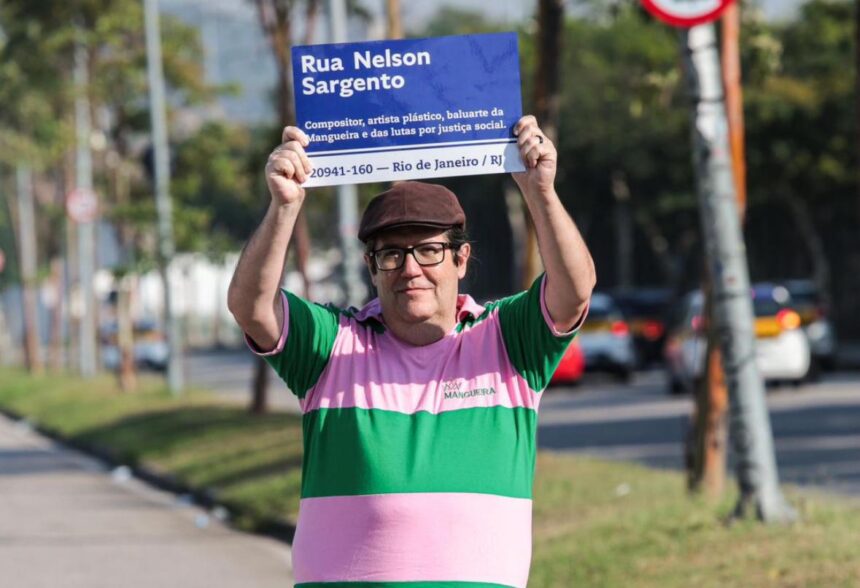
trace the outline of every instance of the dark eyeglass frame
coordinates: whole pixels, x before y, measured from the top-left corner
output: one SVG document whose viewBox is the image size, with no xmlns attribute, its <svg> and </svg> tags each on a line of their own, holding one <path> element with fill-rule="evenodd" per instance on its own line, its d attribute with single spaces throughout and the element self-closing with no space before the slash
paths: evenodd
<svg viewBox="0 0 860 588">
<path fill-rule="evenodd" d="M 445 251 L 449 249 L 456 251 L 461 245 L 448 242 L 426 242 L 408 247 L 398 247 L 394 246 L 384 247 L 371 251 L 368 255 L 373 261 L 376 268 L 380 271 L 395 271 L 401 269 L 405 263 L 406 256 L 411 254 L 419 266 L 426 267 L 430 267 L 438 265 L 445 261 Z M 425 263 L 419 260 L 415 253 L 415 249 L 430 245 L 442 246 L 442 258 L 438 261 L 429 263 Z M 398 265 L 392 268 L 385 268 L 381 267 L 377 255 L 383 251 L 390 251 L 395 250 L 401 252 L 402 256 Z"/>
</svg>

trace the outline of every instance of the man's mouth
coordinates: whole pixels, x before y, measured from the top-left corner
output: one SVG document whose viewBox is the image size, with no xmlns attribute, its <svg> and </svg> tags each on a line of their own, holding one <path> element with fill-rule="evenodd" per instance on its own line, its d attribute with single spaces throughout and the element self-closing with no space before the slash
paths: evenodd
<svg viewBox="0 0 860 588">
<path fill-rule="evenodd" d="M 413 286 L 408 286 L 406 287 L 400 288 L 396 290 L 399 293 L 412 293 L 431 289 L 429 287 Z"/>
</svg>

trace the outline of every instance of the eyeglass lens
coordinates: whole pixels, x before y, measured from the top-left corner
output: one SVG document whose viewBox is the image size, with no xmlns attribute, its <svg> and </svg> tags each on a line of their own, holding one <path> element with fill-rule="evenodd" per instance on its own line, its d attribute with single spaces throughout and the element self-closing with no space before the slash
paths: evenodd
<svg viewBox="0 0 860 588">
<path fill-rule="evenodd" d="M 380 249 L 373 254 L 378 268 L 384 270 L 391 270 L 400 268 L 403 264 L 407 253 L 411 253 L 419 265 L 426 266 L 440 264 L 444 259 L 445 251 L 447 243 L 427 243 L 407 248 L 392 247 Z"/>
</svg>

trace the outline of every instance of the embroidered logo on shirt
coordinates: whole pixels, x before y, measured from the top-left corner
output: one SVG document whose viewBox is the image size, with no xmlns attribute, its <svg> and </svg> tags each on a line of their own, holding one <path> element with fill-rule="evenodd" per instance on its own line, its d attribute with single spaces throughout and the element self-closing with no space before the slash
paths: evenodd
<svg viewBox="0 0 860 588">
<path fill-rule="evenodd" d="M 442 382 L 442 388 L 444 400 L 457 399 L 464 399 L 479 396 L 486 396 L 495 395 L 496 391 L 494 387 L 484 388 L 476 388 L 469 390 L 461 390 L 463 382 L 459 381 Z"/>
</svg>

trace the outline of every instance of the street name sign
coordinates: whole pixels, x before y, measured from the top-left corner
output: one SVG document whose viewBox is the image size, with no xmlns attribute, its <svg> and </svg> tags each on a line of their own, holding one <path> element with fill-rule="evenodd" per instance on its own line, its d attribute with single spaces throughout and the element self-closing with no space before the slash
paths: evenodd
<svg viewBox="0 0 860 588">
<path fill-rule="evenodd" d="M 715 20 L 735 0 L 641 0 L 644 7 L 660 20 L 677 27 L 690 27 Z"/>
<path fill-rule="evenodd" d="M 522 114 L 518 46 L 515 32 L 448 37 L 305 46 L 297 46 L 292 49 L 297 124 L 311 139 L 306 149 L 314 168 L 306 187 L 524 171 L 512 129 Z"/>
</svg>

